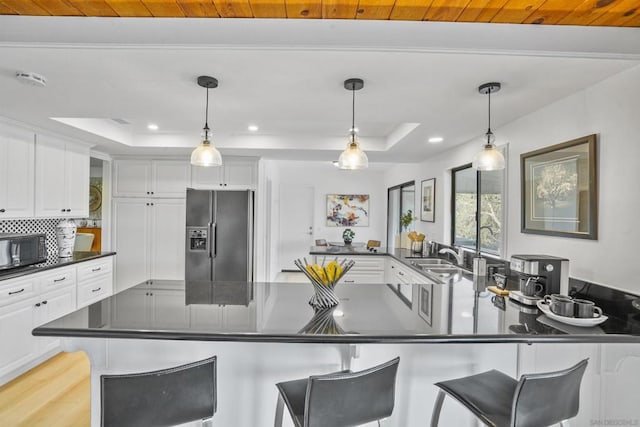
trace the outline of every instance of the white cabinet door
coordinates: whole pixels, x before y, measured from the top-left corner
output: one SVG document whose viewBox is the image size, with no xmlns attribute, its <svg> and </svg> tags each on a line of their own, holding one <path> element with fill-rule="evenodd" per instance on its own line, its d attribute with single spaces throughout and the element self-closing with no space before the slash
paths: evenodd
<svg viewBox="0 0 640 427">
<path fill-rule="evenodd" d="M 229 188 L 238 189 L 250 189 L 256 187 L 257 165 L 256 161 L 249 160 L 245 161 L 230 161 L 224 164 L 224 186 Z"/>
<path fill-rule="evenodd" d="M 224 183 L 224 166 L 212 167 L 193 166 L 191 169 L 191 187 L 198 189 L 220 189 Z"/>
<path fill-rule="evenodd" d="M 35 188 L 35 217 L 60 217 L 66 215 L 65 196 L 66 192 L 65 185 L 65 179 L 66 175 L 65 170 L 65 143 L 61 141 L 45 136 L 38 135 L 35 149 L 36 167 L 35 175 L 36 179 Z"/>
<path fill-rule="evenodd" d="M 152 161 L 151 180 L 151 195 L 155 197 L 178 198 L 185 198 L 190 176 L 190 165 L 185 161 L 154 160 Z"/>
<path fill-rule="evenodd" d="M 114 162 L 113 185 L 113 197 L 147 197 L 151 195 L 150 181 L 151 171 L 151 162 L 140 160 L 118 160 Z"/>
<path fill-rule="evenodd" d="M 66 217 L 89 217 L 89 199 L 90 153 L 88 148 L 67 144 L 65 152 L 65 179 L 66 201 L 65 206 L 67 210 Z"/>
<path fill-rule="evenodd" d="M 114 242 L 114 249 L 117 253 L 116 260 L 116 278 L 115 283 L 117 287 L 116 292 L 123 290 L 147 280 L 149 276 L 148 264 L 149 254 L 149 199 L 122 199 L 113 200 Z"/>
<path fill-rule="evenodd" d="M 0 220 L 14 218 L 29 218 L 34 216 L 34 133 L 19 130 L 0 124 Z"/>
<path fill-rule="evenodd" d="M 184 199 L 155 199 L 150 201 L 149 213 L 151 218 L 150 223 L 150 243 L 148 248 L 150 256 L 150 279 L 179 280 L 184 280 L 185 262 L 185 245 L 186 203 Z"/>
<path fill-rule="evenodd" d="M 89 212 L 89 149 L 71 144 L 48 136 L 38 135 L 35 148 L 36 168 L 35 174 L 36 178 L 35 191 L 35 217 L 87 217 Z"/>
<path fill-rule="evenodd" d="M 37 298 L 30 298 L 14 304 L 0 308 L 0 343 L 2 343 L 0 354 L 0 378 L 30 361 L 38 356 L 38 343 L 31 333 L 36 321 L 36 314 L 34 305 Z"/>
<path fill-rule="evenodd" d="M 60 289 L 42 294 L 38 299 L 35 305 L 36 319 L 36 323 L 34 327 L 36 327 L 61 317 L 74 311 L 76 307 L 76 286 L 75 284 Z M 38 353 L 43 354 L 58 348 L 61 339 L 54 337 L 37 337 L 38 345 Z"/>
</svg>

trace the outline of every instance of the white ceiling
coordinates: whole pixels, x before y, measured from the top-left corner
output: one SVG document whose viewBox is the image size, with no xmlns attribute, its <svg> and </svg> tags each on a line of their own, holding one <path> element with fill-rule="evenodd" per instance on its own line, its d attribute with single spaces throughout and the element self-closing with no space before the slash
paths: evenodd
<svg viewBox="0 0 640 427">
<path fill-rule="evenodd" d="M 477 93 L 478 84 L 499 80 L 504 88 L 492 98 L 494 129 L 640 62 L 639 29 L 555 27 L 554 31 L 533 29 L 529 26 L 377 22 L 245 20 L 182 20 L 0 17 L 0 115 L 96 145 L 98 151 L 114 154 L 186 154 L 197 144 L 204 119 L 205 90 L 196 84 L 197 75 L 207 74 L 219 78 L 220 86 L 210 92 L 210 120 L 215 142 L 223 154 L 254 155 L 284 159 L 333 160 L 344 147 L 351 119 L 351 94 L 343 88 L 343 80 L 354 76 L 365 80 L 365 88 L 356 93 L 356 122 L 363 146 L 372 162 L 414 162 L 483 134 L 486 129 L 487 98 Z M 49 80 L 45 88 L 25 85 L 14 78 L 17 70 L 38 72 Z M 444 136 L 443 144 L 426 144 L 429 136 Z M 81 130 L 51 119 L 61 118 L 86 130 Z M 261 127 L 255 134 L 246 129 L 250 123 Z M 148 123 L 157 123 L 159 131 L 148 131 Z M 112 118 L 124 119 L 131 124 L 117 124 Z M 508 43 L 520 39 L 520 50 Z"/>
</svg>

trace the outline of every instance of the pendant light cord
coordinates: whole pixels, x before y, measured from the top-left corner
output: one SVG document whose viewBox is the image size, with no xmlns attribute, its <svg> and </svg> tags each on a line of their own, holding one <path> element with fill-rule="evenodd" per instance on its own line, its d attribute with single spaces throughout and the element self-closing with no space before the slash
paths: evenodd
<svg viewBox="0 0 640 427">
<path fill-rule="evenodd" d="M 207 86 L 206 94 L 206 98 L 205 121 L 205 129 L 208 129 L 208 113 L 209 95 L 209 87 Z"/>
<path fill-rule="evenodd" d="M 352 125 L 351 132 L 355 137 L 355 84 L 353 84 L 352 89 Z"/>
<path fill-rule="evenodd" d="M 491 95 L 492 89 L 490 86 L 488 89 L 488 132 L 491 132 Z"/>
</svg>

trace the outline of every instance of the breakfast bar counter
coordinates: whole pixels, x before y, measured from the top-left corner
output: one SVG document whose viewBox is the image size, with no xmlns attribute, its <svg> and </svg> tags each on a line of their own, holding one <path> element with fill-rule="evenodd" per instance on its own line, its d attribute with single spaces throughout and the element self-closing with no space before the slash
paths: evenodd
<svg viewBox="0 0 640 427">
<path fill-rule="evenodd" d="M 425 279 L 424 283 L 414 284 L 411 292 L 401 293 L 393 286 L 382 284 L 338 284 L 335 291 L 340 302 L 335 308 L 315 312 L 308 302 L 314 291 L 310 283 L 193 282 L 150 280 L 35 329 L 33 335 L 77 337 L 180 340 L 302 343 L 534 343 L 538 342 L 573 343 L 609 343 L 640 342 L 640 316 L 621 319 L 611 316 L 602 324 L 591 327 L 580 327 L 561 323 L 546 316 L 536 307 L 525 306 L 486 291 L 484 283 L 465 272 L 448 284 L 431 283 Z M 218 321 L 227 317 L 227 312 L 233 312 L 234 322 Z M 324 318 L 324 327 L 312 327 Z"/>
<path fill-rule="evenodd" d="M 436 395 L 435 382 L 496 368 L 512 376 L 542 370 L 562 369 L 586 357 L 591 358 L 581 397 L 583 410 L 576 425 L 602 417 L 609 409 L 599 403 L 599 391 L 634 376 L 618 371 L 628 360 L 635 361 L 640 356 L 638 324 L 633 316 L 625 321 L 611 317 L 596 328 L 579 328 L 553 321 L 534 308 L 524 307 L 489 292 L 465 272 L 445 284 L 427 282 L 413 285 L 412 292 L 401 292 L 386 284 L 338 284 L 336 288 L 339 304 L 331 309 L 314 311 L 308 302 L 314 291 L 309 283 L 196 282 L 150 280 L 35 329 L 34 336 L 61 336 L 64 351 L 86 351 L 91 363 L 91 426 L 100 426 L 100 376 L 106 374 L 144 372 L 176 366 L 217 355 L 218 359 L 218 411 L 214 417 L 214 424 L 251 427 L 272 425 L 277 395 L 275 383 L 282 381 L 345 369 L 360 370 L 400 356 L 396 392 L 396 409 L 386 425 L 392 427 L 425 425 Z M 445 407 L 441 419 L 442 425 L 473 425 L 472 417 L 465 411 L 451 411 Z M 613 410 L 620 412 L 622 397 L 609 389 Z"/>
</svg>

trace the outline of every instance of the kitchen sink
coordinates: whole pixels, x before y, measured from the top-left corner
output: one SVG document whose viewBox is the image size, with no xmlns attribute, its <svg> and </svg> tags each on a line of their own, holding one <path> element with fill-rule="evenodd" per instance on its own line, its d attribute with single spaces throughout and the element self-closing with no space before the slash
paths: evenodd
<svg viewBox="0 0 640 427">
<path fill-rule="evenodd" d="M 452 265 L 449 261 L 437 258 L 424 258 L 426 259 L 422 259 L 412 260 L 411 263 L 416 266 L 421 268 L 435 266 L 452 266 Z"/>
</svg>

